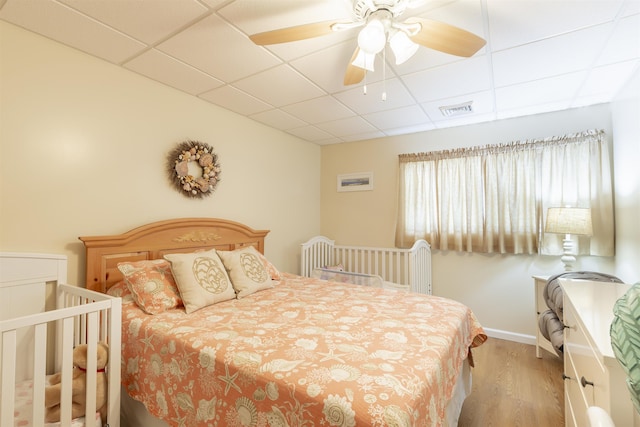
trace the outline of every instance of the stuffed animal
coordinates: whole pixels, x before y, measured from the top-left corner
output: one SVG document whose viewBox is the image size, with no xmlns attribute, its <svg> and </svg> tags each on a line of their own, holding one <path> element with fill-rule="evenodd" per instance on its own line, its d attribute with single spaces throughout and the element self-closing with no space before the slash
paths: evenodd
<svg viewBox="0 0 640 427">
<path fill-rule="evenodd" d="M 74 366 L 72 376 L 72 418 L 80 417 L 85 415 L 86 395 L 86 382 L 87 352 L 88 348 L 85 343 L 74 348 L 73 353 L 73 362 Z M 96 395 L 96 410 L 100 412 L 104 423 L 106 419 L 107 387 L 107 380 L 105 370 L 108 360 L 108 347 L 105 343 L 99 342 L 97 348 L 97 366 Z M 60 422 L 61 384 L 61 373 L 56 373 L 50 377 L 49 382 L 50 385 L 45 388 L 45 422 Z"/>
</svg>

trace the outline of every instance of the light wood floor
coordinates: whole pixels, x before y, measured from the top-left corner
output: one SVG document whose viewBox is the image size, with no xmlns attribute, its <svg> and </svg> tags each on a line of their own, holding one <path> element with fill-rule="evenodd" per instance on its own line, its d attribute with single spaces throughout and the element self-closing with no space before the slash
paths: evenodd
<svg viewBox="0 0 640 427">
<path fill-rule="evenodd" d="M 472 391 L 465 401 L 459 421 L 458 427 L 564 427 L 564 406 L 562 373 L 563 365 L 559 358 L 543 350 L 543 359 L 535 358 L 535 346 L 489 338 L 483 345 L 473 350 L 475 365 L 473 369 L 473 384 Z"/>
</svg>

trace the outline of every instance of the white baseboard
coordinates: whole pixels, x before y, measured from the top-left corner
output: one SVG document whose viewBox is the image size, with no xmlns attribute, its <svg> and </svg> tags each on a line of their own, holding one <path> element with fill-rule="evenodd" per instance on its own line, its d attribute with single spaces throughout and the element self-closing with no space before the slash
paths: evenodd
<svg viewBox="0 0 640 427">
<path fill-rule="evenodd" d="M 486 334 L 490 337 L 512 341 L 527 344 L 534 345 L 536 344 L 536 340 L 535 336 L 522 334 L 506 331 L 487 328 L 484 328 Z"/>
</svg>

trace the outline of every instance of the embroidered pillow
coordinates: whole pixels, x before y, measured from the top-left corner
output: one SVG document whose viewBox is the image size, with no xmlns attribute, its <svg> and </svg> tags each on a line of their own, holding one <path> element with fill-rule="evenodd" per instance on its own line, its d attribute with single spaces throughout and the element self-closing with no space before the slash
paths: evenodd
<svg viewBox="0 0 640 427">
<path fill-rule="evenodd" d="M 184 254 L 168 254 L 163 257 L 170 262 L 174 277 L 187 313 L 193 312 L 207 306 L 220 302 L 235 298 L 235 292 L 224 266 L 215 249 L 207 251 Z"/>
<path fill-rule="evenodd" d="M 130 290 L 124 280 L 122 280 L 113 285 L 107 289 L 106 293 L 111 296 L 118 297 L 122 299 L 122 303 L 129 302 L 133 302 L 132 294 Z"/>
<path fill-rule="evenodd" d="M 274 280 L 278 281 L 282 280 L 282 276 L 278 269 L 261 253 L 257 250 L 255 250 L 255 253 L 262 262 L 264 266 L 273 281 Z"/>
<path fill-rule="evenodd" d="M 265 267 L 259 252 L 252 246 L 248 246 L 243 248 L 232 251 L 217 251 L 229 275 L 238 298 L 242 298 L 258 291 L 273 287 L 271 276 Z"/>
<path fill-rule="evenodd" d="M 157 314 L 183 305 L 168 261 L 161 259 L 155 260 L 147 260 L 132 262 L 127 262 L 119 263 L 117 267 L 121 271 L 124 276 L 124 280 L 132 294 L 134 300 L 142 310 L 149 314 Z"/>
</svg>

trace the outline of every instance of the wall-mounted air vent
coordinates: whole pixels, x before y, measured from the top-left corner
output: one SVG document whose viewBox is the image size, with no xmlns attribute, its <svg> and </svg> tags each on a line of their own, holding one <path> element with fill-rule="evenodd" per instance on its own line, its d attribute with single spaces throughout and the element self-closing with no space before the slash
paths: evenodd
<svg viewBox="0 0 640 427">
<path fill-rule="evenodd" d="M 455 105 L 443 106 L 439 107 L 442 114 L 447 117 L 469 114 L 473 113 L 472 105 L 473 101 L 470 101 Z"/>
</svg>

